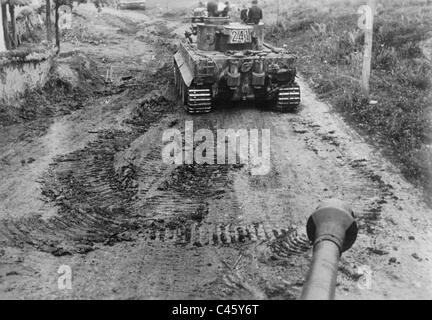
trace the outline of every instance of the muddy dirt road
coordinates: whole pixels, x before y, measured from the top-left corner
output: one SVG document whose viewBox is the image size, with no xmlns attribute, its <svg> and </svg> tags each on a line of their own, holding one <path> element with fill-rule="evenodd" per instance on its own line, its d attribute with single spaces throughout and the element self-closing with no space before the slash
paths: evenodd
<svg viewBox="0 0 432 320">
<path fill-rule="evenodd" d="M 42 129 L 29 130 L 28 126 L 14 125 L 1 129 L 0 153 L 0 298 L 61 299 L 93 298 L 112 299 L 293 299 L 299 297 L 311 255 L 310 246 L 304 232 L 306 221 L 321 200 L 331 197 L 341 198 L 351 203 L 358 218 L 360 230 L 357 242 L 342 258 L 338 280 L 337 299 L 429 299 L 432 295 L 432 257 L 431 210 L 422 202 L 420 193 L 404 180 L 395 168 L 351 129 L 300 80 L 303 94 L 301 109 L 295 114 L 281 114 L 246 106 L 230 109 L 219 109 L 209 115 L 189 116 L 178 106 L 173 88 L 171 56 L 186 25 L 177 14 L 161 16 L 155 7 L 146 12 L 106 9 L 99 15 L 92 6 L 80 6 L 74 18 L 74 32 L 69 34 L 62 48 L 63 57 L 78 56 L 95 64 L 93 71 L 104 77 L 104 85 L 76 111 L 51 118 Z M 271 129 L 271 172 L 263 176 L 252 176 L 250 165 L 192 165 L 170 166 L 161 162 L 162 134 L 168 128 L 184 129 L 185 121 L 193 120 L 194 129 Z M 58 288 L 59 268 L 63 265 L 71 266 L 72 274 L 72 290 L 62 290 Z M 369 284 L 360 273 L 365 267 L 373 271 Z"/>
</svg>

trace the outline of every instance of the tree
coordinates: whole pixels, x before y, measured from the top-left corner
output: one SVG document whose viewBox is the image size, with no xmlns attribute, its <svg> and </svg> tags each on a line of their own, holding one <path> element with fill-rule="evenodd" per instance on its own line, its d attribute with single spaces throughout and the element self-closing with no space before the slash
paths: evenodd
<svg viewBox="0 0 432 320">
<path fill-rule="evenodd" d="M 18 45 L 17 40 L 16 26 L 15 13 L 15 5 L 13 0 L 10 0 L 9 3 L 9 11 L 11 22 L 12 41 L 12 47 L 14 48 Z"/>
<path fill-rule="evenodd" d="M 3 25 L 3 6 L 0 6 L 0 52 L 6 51 L 7 48 L 6 47 L 4 30 Z M 0 0 L 0 4 L 3 4 L 3 1 Z"/>
<path fill-rule="evenodd" d="M 31 4 L 31 0 L 0 0 L 1 7 L 0 22 L 1 27 L 0 36 L 0 51 L 4 51 L 7 49 L 11 49 L 16 47 L 17 45 L 16 22 L 15 17 L 15 6 L 23 6 Z M 12 39 L 9 38 L 9 32 L 7 16 L 7 5 L 9 5 L 9 12 L 11 20 L 11 29 L 12 35 L 11 33 Z"/>
<path fill-rule="evenodd" d="M 8 0 L 0 0 L 1 8 L 1 17 L 3 33 L 3 39 L 6 49 L 10 49 L 11 48 L 9 36 L 8 22 L 7 17 L 7 6 Z"/>
<path fill-rule="evenodd" d="M 18 45 L 16 29 L 15 7 L 16 6 L 26 6 L 31 4 L 31 0 L 8 0 L 9 6 L 9 10 L 11 21 L 12 42 L 12 46 L 15 47 Z"/>
<path fill-rule="evenodd" d="M 54 0 L 55 2 L 55 41 L 58 52 L 60 51 L 60 39 L 59 22 L 59 8 L 61 5 L 61 1 L 57 0 Z"/>
<path fill-rule="evenodd" d="M 51 2 L 50 0 L 46 0 L 46 22 L 47 38 L 48 42 L 51 42 L 52 38 L 51 33 L 51 27 L 52 29 L 51 22 Z"/>
</svg>

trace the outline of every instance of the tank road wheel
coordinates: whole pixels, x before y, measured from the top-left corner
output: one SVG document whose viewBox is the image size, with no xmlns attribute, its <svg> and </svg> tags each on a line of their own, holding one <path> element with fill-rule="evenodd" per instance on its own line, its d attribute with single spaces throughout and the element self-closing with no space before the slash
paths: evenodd
<svg viewBox="0 0 432 320">
<path fill-rule="evenodd" d="M 280 88 L 279 91 L 277 98 L 275 109 L 280 112 L 290 112 L 296 110 L 300 103 L 300 86 L 296 83 L 295 83 L 289 87 Z"/>
</svg>

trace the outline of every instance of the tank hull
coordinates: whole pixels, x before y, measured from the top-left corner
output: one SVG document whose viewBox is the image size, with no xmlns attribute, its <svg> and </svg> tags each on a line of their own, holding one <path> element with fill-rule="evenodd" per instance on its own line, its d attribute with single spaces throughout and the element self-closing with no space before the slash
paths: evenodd
<svg viewBox="0 0 432 320">
<path fill-rule="evenodd" d="M 191 113 L 198 113 L 209 112 L 218 105 L 232 105 L 231 102 L 246 101 L 253 101 L 261 105 L 270 107 L 281 112 L 294 110 L 300 104 L 300 89 L 296 81 L 296 56 L 281 49 L 274 48 L 265 44 L 262 40 L 263 25 L 246 25 L 228 24 L 221 19 L 211 24 L 200 24 L 197 43 L 181 43 L 179 51 L 174 55 L 175 80 L 180 99 L 186 110 Z"/>
</svg>

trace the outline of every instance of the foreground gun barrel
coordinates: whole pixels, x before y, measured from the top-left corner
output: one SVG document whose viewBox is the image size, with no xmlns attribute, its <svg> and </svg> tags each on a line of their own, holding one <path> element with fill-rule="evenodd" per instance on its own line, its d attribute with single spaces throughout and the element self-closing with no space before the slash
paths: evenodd
<svg viewBox="0 0 432 320">
<path fill-rule="evenodd" d="M 305 300 L 329 300 L 334 299 L 335 293 L 338 265 L 341 254 L 352 246 L 356 239 L 358 230 L 352 209 L 345 203 L 339 200 L 333 199 L 322 203 L 310 217 L 307 223 L 307 233 L 310 240 L 313 244 L 313 256 L 311 264 L 300 299 Z"/>
</svg>

